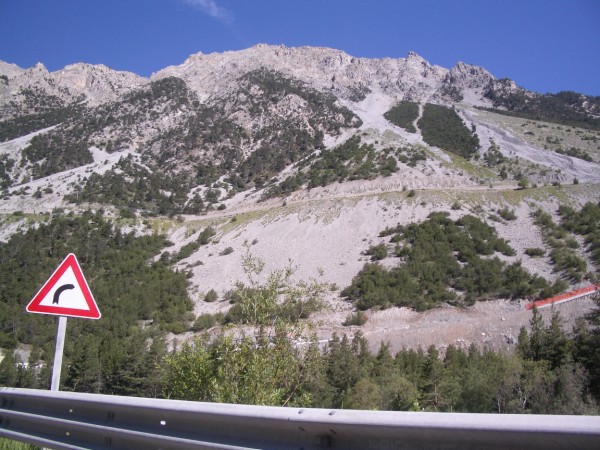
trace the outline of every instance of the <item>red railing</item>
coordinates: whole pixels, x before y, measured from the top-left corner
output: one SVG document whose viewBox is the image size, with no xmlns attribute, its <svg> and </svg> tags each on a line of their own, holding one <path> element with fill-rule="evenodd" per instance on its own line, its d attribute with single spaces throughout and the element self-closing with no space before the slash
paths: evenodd
<svg viewBox="0 0 600 450">
<path fill-rule="evenodd" d="M 525 308 L 529 310 L 535 308 L 533 307 L 539 308 L 554 304 L 560 303 L 592 295 L 600 290 L 600 286 L 593 284 L 584 288 L 583 288 L 568 292 L 552 297 L 532 302 L 525 305 Z"/>
</svg>

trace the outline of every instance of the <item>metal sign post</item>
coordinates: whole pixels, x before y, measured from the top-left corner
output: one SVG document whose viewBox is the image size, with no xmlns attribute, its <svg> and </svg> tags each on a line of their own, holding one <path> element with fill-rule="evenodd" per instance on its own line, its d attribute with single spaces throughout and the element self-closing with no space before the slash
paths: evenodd
<svg viewBox="0 0 600 450">
<path fill-rule="evenodd" d="M 66 330 L 67 320 L 67 316 L 60 316 L 59 318 L 57 336 L 54 359 L 53 366 L 51 385 L 51 391 L 59 391 L 64 345 Z"/>
</svg>

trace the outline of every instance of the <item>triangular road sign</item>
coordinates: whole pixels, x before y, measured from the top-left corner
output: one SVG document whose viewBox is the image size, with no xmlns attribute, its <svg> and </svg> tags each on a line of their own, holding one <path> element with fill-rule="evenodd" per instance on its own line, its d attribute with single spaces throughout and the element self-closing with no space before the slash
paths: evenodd
<svg viewBox="0 0 600 450">
<path fill-rule="evenodd" d="M 93 319 L 99 319 L 101 315 L 76 258 L 74 254 L 69 254 L 26 307 L 26 312 Z"/>
</svg>

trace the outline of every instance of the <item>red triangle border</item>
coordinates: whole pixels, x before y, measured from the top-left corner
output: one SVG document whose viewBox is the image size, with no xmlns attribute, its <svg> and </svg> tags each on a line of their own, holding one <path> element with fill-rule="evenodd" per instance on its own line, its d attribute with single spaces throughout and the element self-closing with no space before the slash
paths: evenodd
<svg viewBox="0 0 600 450">
<path fill-rule="evenodd" d="M 101 315 L 74 253 L 70 253 L 62 262 L 27 306 L 26 311 L 31 313 L 46 314 L 71 317 L 94 319 L 99 319 Z M 85 310 L 55 306 L 42 305 L 40 304 L 62 276 L 68 268 L 72 269 L 89 309 L 88 311 Z"/>
</svg>

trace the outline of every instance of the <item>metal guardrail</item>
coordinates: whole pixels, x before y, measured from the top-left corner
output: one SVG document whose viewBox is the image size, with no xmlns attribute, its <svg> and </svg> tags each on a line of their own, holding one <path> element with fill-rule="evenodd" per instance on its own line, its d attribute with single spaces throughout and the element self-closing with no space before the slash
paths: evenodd
<svg viewBox="0 0 600 450">
<path fill-rule="evenodd" d="M 395 449 L 418 448 L 455 449 L 461 448 L 494 449 L 504 448 L 567 449 L 585 449 L 600 448 L 600 416 L 558 416 L 366 411 L 236 405 L 22 389 L 0 388 L 0 436 L 56 449 L 301 449 Z"/>
</svg>

